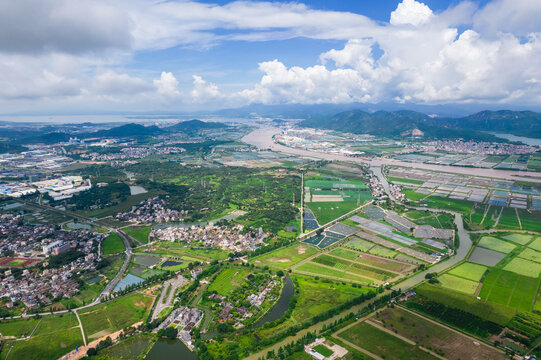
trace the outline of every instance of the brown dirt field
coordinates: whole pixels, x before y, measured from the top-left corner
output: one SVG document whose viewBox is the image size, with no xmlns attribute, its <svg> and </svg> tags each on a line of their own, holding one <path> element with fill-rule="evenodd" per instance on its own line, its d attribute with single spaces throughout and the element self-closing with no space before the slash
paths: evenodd
<svg viewBox="0 0 541 360">
<path fill-rule="evenodd" d="M 502 360 L 506 358 L 504 354 L 491 346 L 486 345 L 475 339 L 462 334 L 441 325 L 400 308 L 389 308 L 379 313 L 379 317 L 372 317 L 371 320 L 376 321 L 381 325 L 403 337 L 407 338 L 425 347 L 433 350 L 438 354 L 443 356 L 451 360 L 468 359 L 489 360 Z"/>
<path fill-rule="evenodd" d="M 302 246 L 299 246 L 298 250 L 298 254 L 300 255 L 305 253 L 306 251 L 306 247 Z"/>
<path fill-rule="evenodd" d="M 291 260 L 287 258 L 270 258 L 266 260 L 269 262 L 282 263 L 292 262 L 291 261 Z"/>
</svg>

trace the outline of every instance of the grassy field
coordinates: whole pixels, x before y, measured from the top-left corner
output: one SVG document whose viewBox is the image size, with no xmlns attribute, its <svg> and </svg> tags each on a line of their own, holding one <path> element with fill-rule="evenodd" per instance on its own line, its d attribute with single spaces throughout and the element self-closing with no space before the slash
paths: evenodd
<svg viewBox="0 0 541 360">
<path fill-rule="evenodd" d="M 516 248 L 516 245 L 513 244 L 509 242 L 492 237 L 488 236 L 483 236 L 479 242 L 479 246 L 490 249 L 496 251 L 508 254 Z"/>
<path fill-rule="evenodd" d="M 124 231 L 136 239 L 143 243 L 148 243 L 148 238 L 151 230 L 151 226 L 147 226 L 143 227 L 133 227 L 125 228 Z"/>
<path fill-rule="evenodd" d="M 438 277 L 438 279 L 443 287 L 466 294 L 473 295 L 475 292 L 479 284 L 479 282 L 466 279 L 452 275 L 448 274 L 443 274 L 442 276 Z"/>
<path fill-rule="evenodd" d="M 483 275 L 487 271 L 487 267 L 482 265 L 466 262 L 448 272 L 451 274 L 457 276 L 474 281 L 480 281 Z"/>
<path fill-rule="evenodd" d="M 523 275 L 538 278 L 541 270 L 541 264 L 520 258 L 516 257 L 509 262 L 503 269 L 509 271 L 519 274 Z"/>
<path fill-rule="evenodd" d="M 502 237 L 505 239 L 521 245 L 525 245 L 532 239 L 532 235 L 527 234 L 522 234 L 514 233 Z M 540 245 L 541 247 L 541 242 Z"/>
<path fill-rule="evenodd" d="M 327 267 L 319 265 L 314 263 L 309 262 L 303 264 L 295 269 L 296 271 L 326 278 L 335 279 L 341 279 L 361 283 L 367 284 L 371 284 L 375 281 L 364 277 L 351 274 L 347 273 L 343 270 L 335 269 L 331 269 Z"/>
<path fill-rule="evenodd" d="M 79 314 L 86 336 L 90 339 L 95 339 L 123 328 L 139 321 L 143 321 L 148 314 L 155 298 L 138 293 L 134 293 L 127 296 L 121 297 L 110 302 L 90 309 Z"/>
<path fill-rule="evenodd" d="M 114 254 L 118 253 L 123 252 L 125 248 L 123 242 L 120 238 L 116 233 L 111 233 L 108 237 L 104 239 L 103 244 L 103 251 L 104 255 Z"/>
<path fill-rule="evenodd" d="M 0 322 L 0 333 L 4 336 L 10 336 L 21 337 L 29 335 L 38 323 L 38 320 L 33 318 L 28 319 L 10 320 Z"/>
<path fill-rule="evenodd" d="M 185 244 L 174 242 L 166 241 L 162 241 L 157 243 L 155 241 L 152 246 L 156 245 L 155 253 L 160 254 L 173 256 L 177 256 L 180 254 L 190 255 L 203 257 L 207 259 L 224 260 L 228 258 L 229 252 L 219 249 L 214 249 L 192 248 Z"/>
<path fill-rule="evenodd" d="M 504 355 L 493 348 L 485 346 L 471 346 L 472 339 L 464 335 L 455 332 L 402 309 L 398 308 L 387 308 L 376 317 L 372 317 L 373 321 L 382 320 L 380 325 L 426 348 L 434 350 L 439 354 L 448 359 L 456 360 L 463 359 L 505 359 Z"/>
<path fill-rule="evenodd" d="M 81 346 L 83 343 L 81 333 L 75 315 L 71 315 L 44 317 L 41 321 L 36 329 L 33 336 L 28 340 L 16 342 L 7 359 L 11 360 L 24 359 L 36 360 L 41 359 L 55 359 L 75 349 L 75 346 Z M 7 351 L 2 351 L 3 360 L 7 354 Z"/>
<path fill-rule="evenodd" d="M 344 201 L 342 202 L 317 202 L 307 203 L 306 206 L 310 208 L 314 214 L 318 222 L 322 225 L 327 223 L 357 208 L 357 201 Z"/>
<path fill-rule="evenodd" d="M 438 359 L 424 351 L 420 350 L 417 346 L 409 344 L 402 340 L 367 323 L 361 322 L 346 330 L 338 334 L 339 337 L 373 353 L 385 359 L 417 360 L 430 359 Z"/>
<path fill-rule="evenodd" d="M 273 335 L 286 329 L 294 325 L 302 322 L 363 294 L 370 292 L 375 290 L 367 288 L 355 287 L 349 284 L 345 284 L 324 279 L 317 280 L 311 277 L 296 275 L 292 275 L 293 280 L 296 282 L 298 291 L 298 302 L 291 315 L 285 322 L 273 328 L 262 328 L 258 329 L 258 336 L 263 337 Z"/>
<path fill-rule="evenodd" d="M 209 292 L 215 291 L 219 294 L 226 296 L 233 290 L 241 285 L 245 277 L 249 274 L 248 270 L 236 268 L 228 268 L 221 271 L 219 275 L 215 278 L 209 286 L 208 289 Z"/>
<path fill-rule="evenodd" d="M 254 263 L 256 265 L 265 265 L 282 269 L 287 268 L 317 253 L 317 250 L 313 247 L 301 244 L 298 244 L 278 249 L 256 257 L 250 260 L 250 263 Z"/>
<path fill-rule="evenodd" d="M 484 280 L 482 289 L 479 296 L 483 299 L 514 308 L 523 312 L 531 311 L 536 296 L 539 283 L 539 279 L 522 276 L 511 272 L 498 269 L 494 269 L 489 272 Z"/>
<path fill-rule="evenodd" d="M 441 303 L 453 308 L 459 309 L 473 314 L 480 317 L 501 325 L 506 325 L 516 313 L 514 309 L 495 303 L 484 300 L 479 300 L 472 296 L 456 292 L 451 292 L 440 286 L 436 286 L 428 284 L 423 284 L 415 289 L 417 293 L 433 301 Z"/>
</svg>

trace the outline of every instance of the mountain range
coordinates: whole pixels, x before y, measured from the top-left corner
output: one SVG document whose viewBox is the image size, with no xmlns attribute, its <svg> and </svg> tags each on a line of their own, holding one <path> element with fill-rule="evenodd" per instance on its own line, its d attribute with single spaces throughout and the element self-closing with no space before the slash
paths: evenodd
<svg viewBox="0 0 541 360">
<path fill-rule="evenodd" d="M 118 126 L 104 130 L 93 131 L 80 133 L 81 132 L 73 133 L 55 130 L 54 127 L 48 126 L 39 130 L 27 131 L 19 131 L 15 129 L 8 129 L 10 137 L 20 144 L 31 144 L 39 143 L 52 144 L 66 141 L 75 136 L 81 139 L 101 137 L 116 137 L 120 138 L 131 137 L 144 137 L 172 133 L 184 133 L 188 135 L 192 135 L 203 130 L 225 128 L 229 126 L 223 123 L 211 122 L 206 122 L 195 119 L 182 122 L 169 126 L 161 128 L 155 125 L 147 126 L 139 124 L 131 123 Z"/>
<path fill-rule="evenodd" d="M 410 135 L 414 133 L 421 134 L 426 138 L 451 139 L 462 138 L 468 140 L 503 141 L 488 132 L 505 133 L 522 136 L 541 138 L 541 114 L 529 111 L 511 111 L 507 110 L 495 111 L 482 111 L 468 116 L 457 118 L 446 118 L 429 116 L 423 113 L 403 110 L 391 112 L 385 111 L 379 111 L 371 113 L 360 110 L 351 110 L 336 114 L 332 116 L 313 117 L 300 122 L 298 126 L 334 130 L 360 134 L 364 133 L 381 136 L 389 136 L 393 137 Z"/>
</svg>

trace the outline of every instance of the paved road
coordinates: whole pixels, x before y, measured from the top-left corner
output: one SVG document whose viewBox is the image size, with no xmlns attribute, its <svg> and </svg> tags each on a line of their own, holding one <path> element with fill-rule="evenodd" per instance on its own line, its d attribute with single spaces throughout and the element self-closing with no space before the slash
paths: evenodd
<svg viewBox="0 0 541 360">
<path fill-rule="evenodd" d="M 541 173 L 521 171 L 514 171 L 494 169 L 471 168 L 467 167 L 451 166 L 429 164 L 406 162 L 392 159 L 378 158 L 372 159 L 356 157 L 349 157 L 336 154 L 332 154 L 293 148 L 274 143 L 273 139 L 273 135 L 280 133 L 280 129 L 273 127 L 261 127 L 243 137 L 242 141 L 262 149 L 269 149 L 280 152 L 315 158 L 329 160 L 346 161 L 376 166 L 388 165 L 428 170 L 458 174 L 489 177 L 515 181 L 520 180 L 541 183 Z"/>
</svg>

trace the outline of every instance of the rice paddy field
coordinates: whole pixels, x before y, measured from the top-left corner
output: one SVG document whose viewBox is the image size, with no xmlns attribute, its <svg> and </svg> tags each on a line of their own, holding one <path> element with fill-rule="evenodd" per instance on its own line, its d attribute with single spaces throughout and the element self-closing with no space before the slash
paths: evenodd
<svg viewBox="0 0 541 360">
<path fill-rule="evenodd" d="M 512 243 L 489 236 L 484 236 L 480 240 L 478 245 L 485 248 L 500 252 L 507 254 L 514 250 L 517 246 L 513 244 Z"/>
<path fill-rule="evenodd" d="M 471 262 L 487 266 L 494 266 L 498 264 L 502 260 L 505 258 L 506 254 L 487 249 L 480 247 L 476 247 L 471 254 L 468 261 Z"/>
<path fill-rule="evenodd" d="M 528 234 L 522 234 L 514 233 L 509 235 L 503 236 L 503 239 L 509 240 L 510 241 L 521 245 L 525 245 L 531 240 L 533 236 Z M 541 246 L 541 241 L 540 243 L 540 248 Z"/>
<path fill-rule="evenodd" d="M 479 295 L 482 299 L 488 300 L 505 306 L 510 307 L 522 312 L 526 312 L 531 311 L 536 298 L 539 284 L 539 279 L 524 276 L 511 272 L 499 269 L 492 269 L 487 275 L 484 280 L 482 289 Z"/>
<path fill-rule="evenodd" d="M 451 291 L 441 286 L 424 283 L 415 289 L 416 293 L 428 299 L 445 305 L 457 309 L 465 311 L 482 318 L 503 326 L 507 325 L 516 312 L 514 309 L 503 305 L 482 299 L 480 300 L 473 296 L 457 292 Z"/>
<path fill-rule="evenodd" d="M 541 264 L 531 261 L 516 257 L 510 261 L 506 266 L 505 264 L 504 270 L 510 271 L 518 274 L 538 278 L 541 270 Z"/>
<path fill-rule="evenodd" d="M 473 263 L 466 262 L 448 272 L 449 274 L 457 276 L 466 279 L 479 282 L 487 270 L 488 268 L 485 266 Z"/>
<path fill-rule="evenodd" d="M 479 281 L 474 281 L 448 274 L 444 274 L 437 278 L 443 287 L 452 290 L 466 294 L 473 295 L 476 291 L 479 285 Z"/>
<path fill-rule="evenodd" d="M 315 255 L 318 251 L 314 247 L 301 244 L 296 244 L 296 245 L 278 249 L 251 259 L 250 262 L 256 265 L 266 265 L 272 267 L 283 269 L 288 268 L 309 257 Z"/>
<path fill-rule="evenodd" d="M 534 250 L 530 248 L 527 248 L 518 254 L 518 257 L 523 259 L 530 260 L 531 260 L 537 263 L 541 263 L 541 252 Z"/>
<path fill-rule="evenodd" d="M 538 251 L 541 251 L 541 237 L 536 237 L 532 242 L 527 245 L 528 247 Z"/>
</svg>

